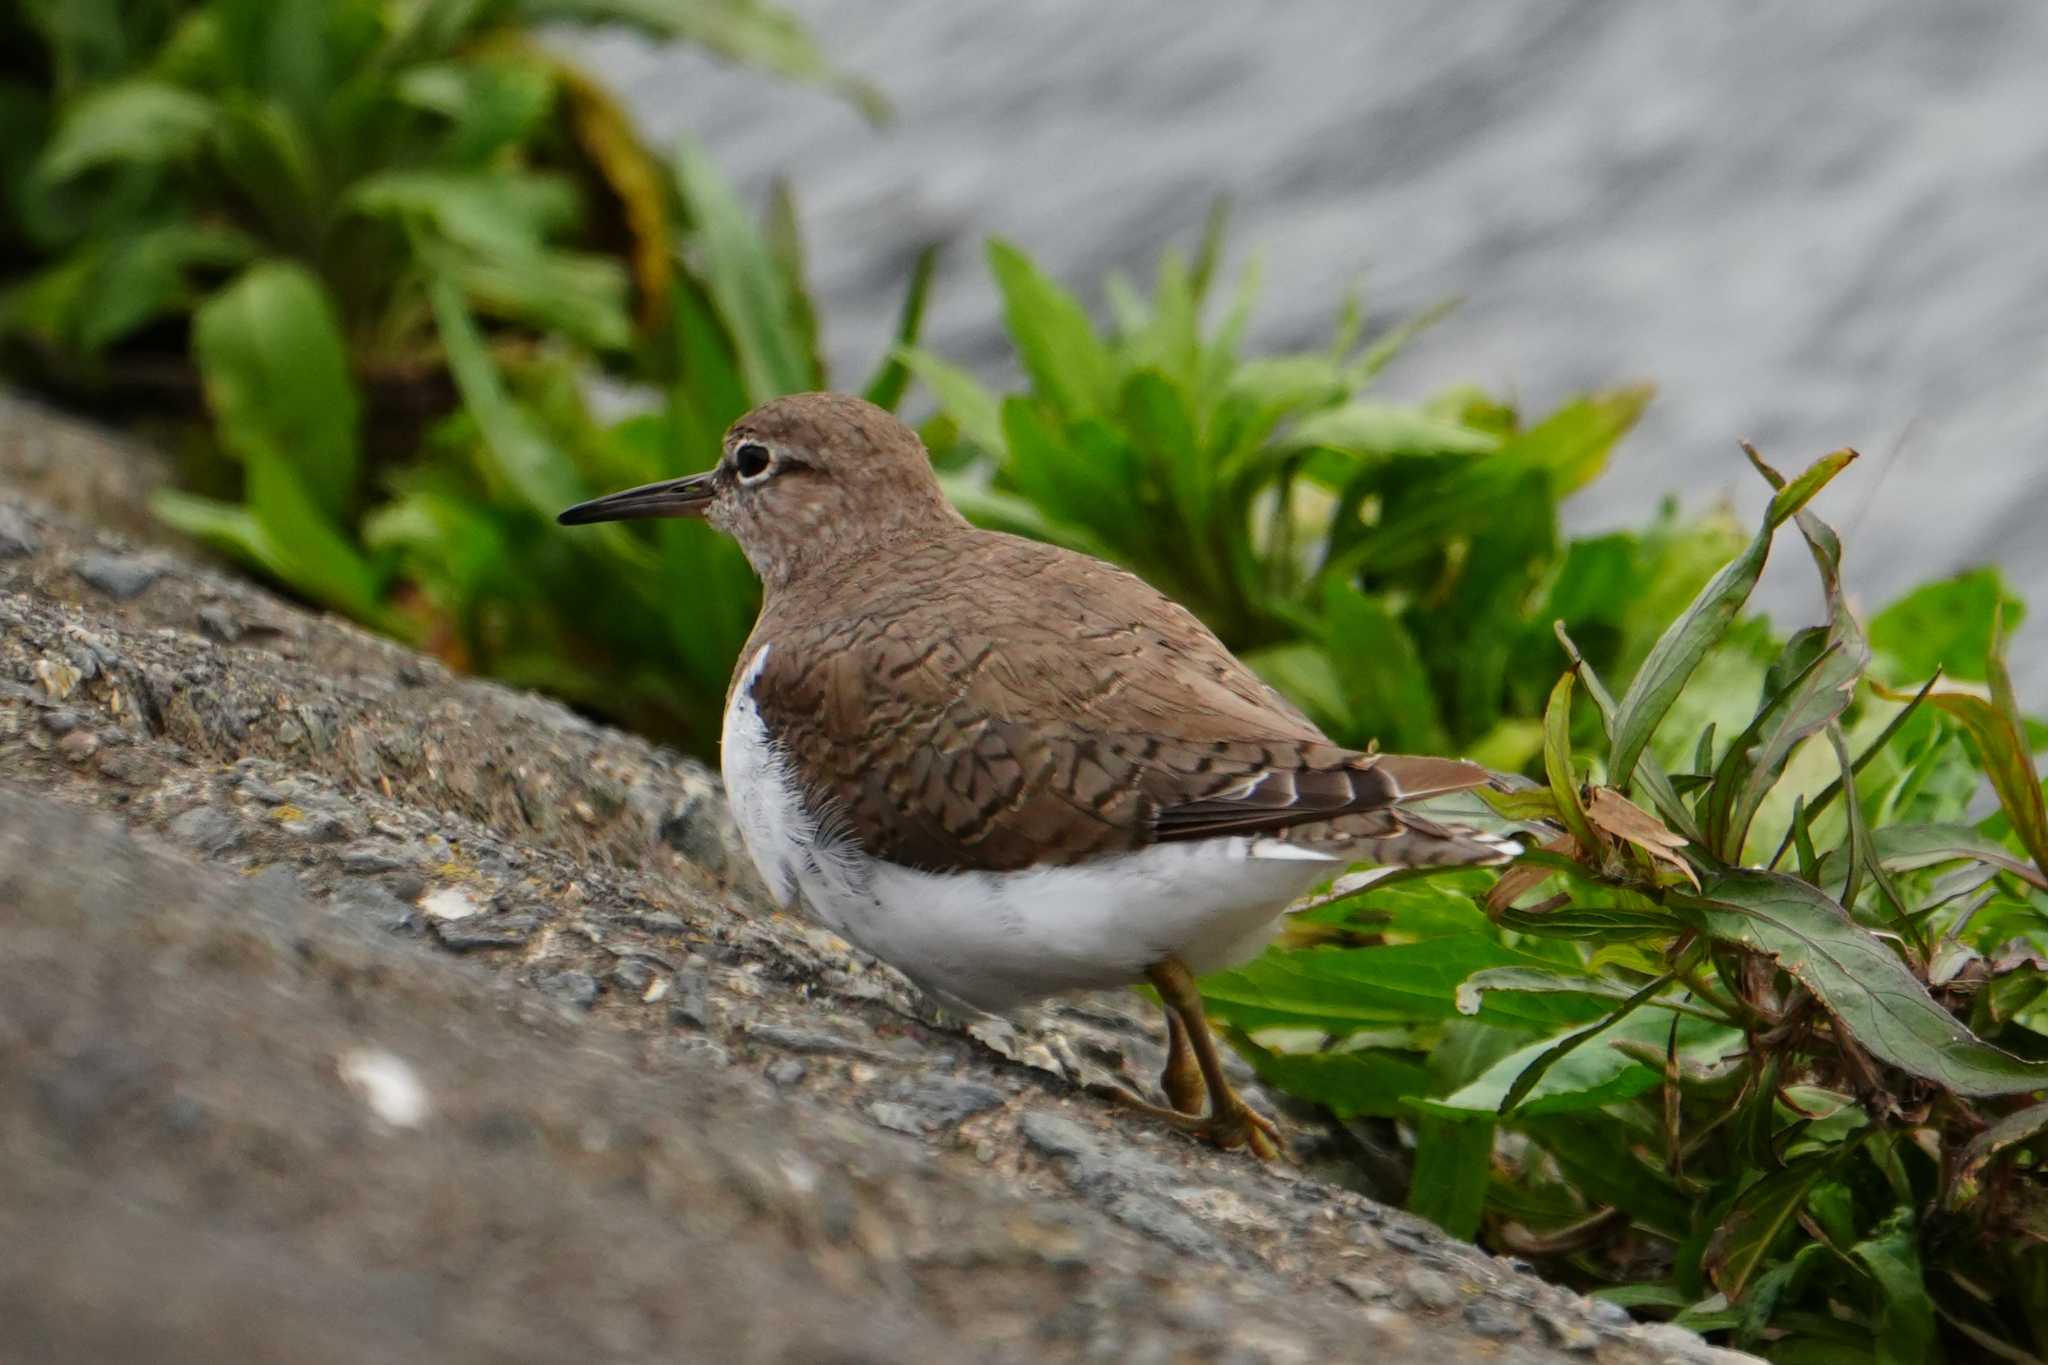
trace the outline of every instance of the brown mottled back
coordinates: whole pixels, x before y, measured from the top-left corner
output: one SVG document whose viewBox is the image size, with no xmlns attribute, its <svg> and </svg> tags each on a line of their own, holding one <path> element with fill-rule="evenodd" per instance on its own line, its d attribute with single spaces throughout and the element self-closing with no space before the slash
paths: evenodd
<svg viewBox="0 0 2048 1365">
<path fill-rule="evenodd" d="M 1282 832 L 1300 842 L 1395 840 L 1436 830 L 1390 808 L 1397 799 L 1471 787 L 1486 779 L 1482 768 L 1449 760 L 1361 755 L 1332 745 L 1310 721 L 1235 659 L 1193 615 L 1130 574 L 1068 550 L 936 519 L 913 534 L 895 536 L 770 595 L 740 668 L 764 641 L 774 645 L 752 691 L 763 722 L 826 817 L 874 856 L 925 870 L 1012 870 L 1039 863 L 1068 864 L 1165 840 Z M 1467 861 L 1483 852 L 1444 846 L 1443 861 Z"/>
</svg>

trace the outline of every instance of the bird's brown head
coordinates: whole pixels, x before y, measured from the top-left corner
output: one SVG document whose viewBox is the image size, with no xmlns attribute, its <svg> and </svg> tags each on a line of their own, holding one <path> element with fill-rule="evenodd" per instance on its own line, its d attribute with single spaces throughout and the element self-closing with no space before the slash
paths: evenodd
<svg viewBox="0 0 2048 1365">
<path fill-rule="evenodd" d="M 770 588 L 845 563 L 887 543 L 945 534 L 966 524 L 944 497 L 918 435 L 886 410 L 851 395 L 819 391 L 776 399 L 741 417 L 725 434 L 720 461 L 707 472 L 622 491 L 571 507 L 557 517 L 565 525 L 656 517 L 700 517 L 736 538 L 757 573 Z"/>
</svg>

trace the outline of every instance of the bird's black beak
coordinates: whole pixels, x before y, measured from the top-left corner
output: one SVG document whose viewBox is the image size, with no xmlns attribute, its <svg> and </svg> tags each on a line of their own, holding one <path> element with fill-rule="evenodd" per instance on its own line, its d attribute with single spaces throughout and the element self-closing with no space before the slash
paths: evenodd
<svg viewBox="0 0 2048 1365">
<path fill-rule="evenodd" d="M 713 472 L 706 472 L 681 478 L 652 483 L 610 494 L 572 506 L 559 514 L 556 521 L 564 526 L 633 519 L 701 517 L 714 496 Z"/>
</svg>

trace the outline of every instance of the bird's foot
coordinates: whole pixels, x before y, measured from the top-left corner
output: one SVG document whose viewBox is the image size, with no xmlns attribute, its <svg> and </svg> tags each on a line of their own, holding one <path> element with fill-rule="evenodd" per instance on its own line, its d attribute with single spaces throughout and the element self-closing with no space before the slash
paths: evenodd
<svg viewBox="0 0 2048 1365">
<path fill-rule="evenodd" d="M 1190 1113 L 1149 1103 L 1121 1086 L 1105 1085 L 1095 1091 L 1140 1117 L 1153 1119 L 1226 1151 L 1245 1148 L 1264 1162 L 1280 1158 L 1287 1149 L 1277 1124 L 1245 1103 L 1233 1092 L 1226 1092 L 1225 1102 L 1204 1113 Z"/>
</svg>

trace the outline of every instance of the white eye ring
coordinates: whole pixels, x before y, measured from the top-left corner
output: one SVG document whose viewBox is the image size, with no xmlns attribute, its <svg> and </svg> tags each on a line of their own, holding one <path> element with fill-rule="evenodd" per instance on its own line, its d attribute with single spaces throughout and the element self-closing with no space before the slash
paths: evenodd
<svg viewBox="0 0 2048 1365">
<path fill-rule="evenodd" d="M 768 447 L 756 441 L 745 441 L 734 449 L 733 466 L 736 474 L 742 484 L 755 484 L 768 477 L 773 468 L 773 456 Z"/>
</svg>

